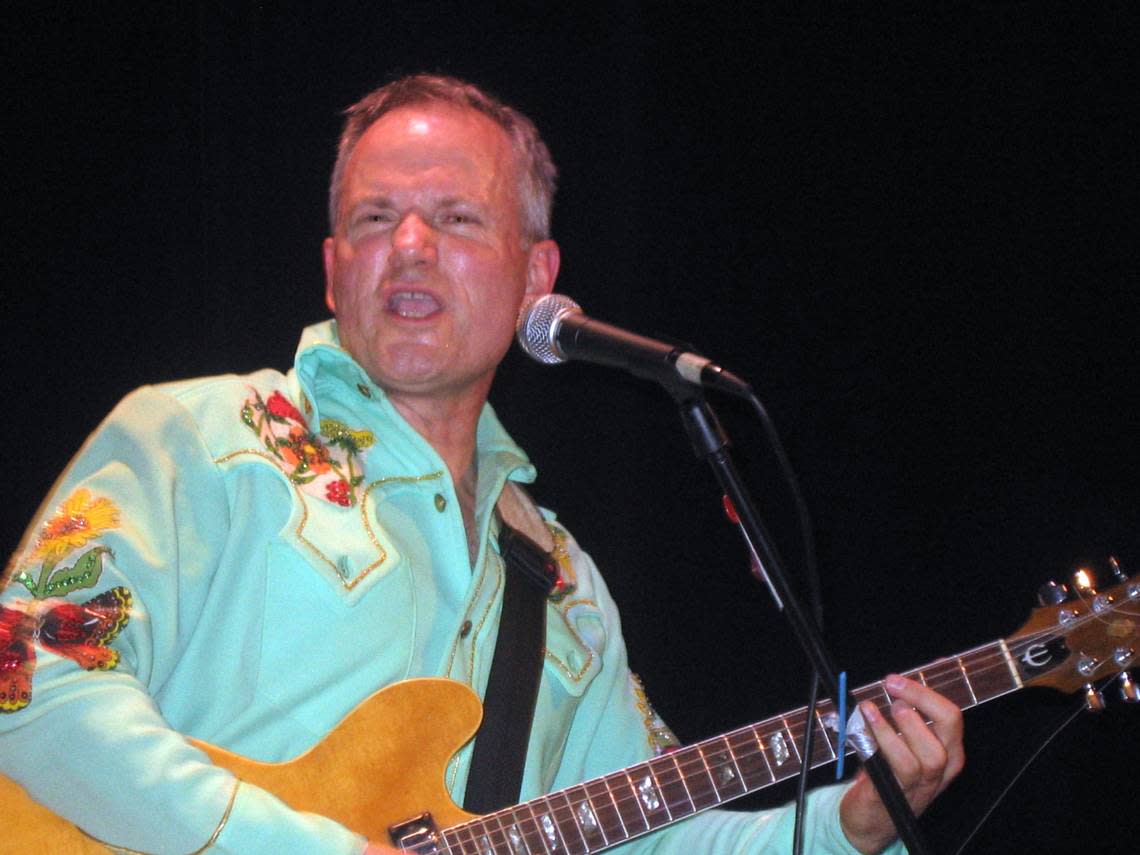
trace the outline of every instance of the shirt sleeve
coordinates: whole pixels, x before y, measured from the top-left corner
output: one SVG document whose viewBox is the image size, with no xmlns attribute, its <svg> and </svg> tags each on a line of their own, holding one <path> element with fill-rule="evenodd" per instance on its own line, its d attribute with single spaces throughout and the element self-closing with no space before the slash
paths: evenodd
<svg viewBox="0 0 1140 855">
<path fill-rule="evenodd" d="M 617 609 L 591 560 L 571 539 L 568 546 L 578 576 L 589 588 L 602 616 L 603 632 L 592 637 L 601 649 L 602 668 L 586 691 L 575 714 L 563 754 L 564 760 L 553 789 L 560 789 L 651 758 L 670 733 L 651 708 L 640 684 L 629 670 Z M 616 847 L 613 851 L 641 855 L 690 855 L 694 853 L 791 853 L 794 827 L 794 807 L 789 805 L 759 812 L 711 810 Z M 805 851 L 825 855 L 857 855 L 840 827 L 839 803 L 850 783 L 814 789 L 808 796 L 805 829 Z M 906 852 L 897 842 L 886 851 L 892 853 Z"/>
<path fill-rule="evenodd" d="M 170 394 L 147 387 L 127 397 L 89 439 L 58 482 L 9 567 L 0 604 L 0 769 L 39 802 L 98 840 L 129 851 L 184 854 L 199 851 L 253 855 L 284 852 L 361 853 L 366 840 L 329 819 L 293 811 L 270 794 L 237 781 L 168 726 L 155 699 L 178 662 L 205 600 L 231 524 L 223 479 L 191 416 Z"/>
</svg>

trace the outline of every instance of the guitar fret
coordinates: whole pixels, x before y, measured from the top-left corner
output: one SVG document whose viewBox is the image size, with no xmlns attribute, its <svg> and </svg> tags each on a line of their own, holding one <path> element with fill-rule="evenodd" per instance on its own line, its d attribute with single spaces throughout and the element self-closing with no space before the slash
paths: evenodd
<svg viewBox="0 0 1140 855">
<path fill-rule="evenodd" d="M 678 749 L 608 775 L 478 819 L 441 833 L 439 851 L 448 855 L 589 855 L 796 774 L 805 762 L 817 768 L 852 750 L 837 740 L 840 727 L 835 701 L 824 698 L 810 714 L 806 706 L 739 730 Z M 1068 652 L 1060 641 L 1038 635 L 1025 642 L 1000 640 L 908 671 L 905 675 L 942 694 L 964 709 L 1023 687 L 1024 681 L 1055 666 L 1054 661 Z M 851 691 L 856 703 L 871 702 L 886 715 L 895 701 L 881 680 Z M 802 756 L 801 744 L 808 727 L 813 728 L 810 757 Z"/>
<path fill-rule="evenodd" d="M 489 835 L 489 830 L 485 822 L 478 821 L 461 827 L 456 831 L 465 831 L 467 836 L 466 840 L 461 837 L 457 840 L 461 848 L 460 852 L 464 855 L 469 852 L 475 855 L 494 855 L 495 850 Z M 471 849 L 467 848 L 470 841 Z"/>
<path fill-rule="evenodd" d="M 821 710 L 822 704 L 817 704 L 814 715 L 816 725 L 823 743 L 827 748 L 830 759 L 837 759 L 836 748 L 833 744 L 823 721 Z M 814 754 L 815 749 L 813 747 L 813 766 L 816 765 Z M 819 740 L 817 738 L 813 744 L 818 744 Z M 821 758 L 822 761 L 828 758 Z"/>
<path fill-rule="evenodd" d="M 1023 687 L 1020 674 L 1003 640 L 960 654 L 959 661 L 965 665 L 976 700 L 978 704 L 991 700 Z M 1001 669 L 997 661 L 1003 662 L 1006 667 Z"/>
<path fill-rule="evenodd" d="M 601 821 L 600 826 L 606 830 L 604 835 L 609 843 L 619 840 L 627 839 L 631 836 L 626 828 L 609 785 L 603 780 L 586 783 L 584 787 L 596 814 Z M 600 789 L 601 793 L 595 792 Z"/>
<path fill-rule="evenodd" d="M 457 829 L 445 831 L 441 835 L 443 842 L 447 848 L 448 852 L 456 852 L 457 846 L 459 855 L 466 855 L 469 851 L 463 841 L 462 836 L 463 830 L 462 827 Z M 448 842 L 448 835 L 449 831 L 453 834 L 454 841 Z"/>
<path fill-rule="evenodd" d="M 552 852 L 558 851 L 560 840 L 563 850 L 570 851 L 560 824 L 557 820 L 553 810 L 543 814 L 540 818 L 540 824 L 543 831 L 550 844 Z"/>
<path fill-rule="evenodd" d="M 609 846 L 610 841 L 604 830 L 604 823 L 592 801 L 588 789 L 584 786 L 578 786 L 566 791 L 566 798 L 571 811 L 571 815 L 586 848 L 586 852 L 595 851 L 600 848 Z M 570 797 L 572 792 L 579 794 L 574 796 Z"/>
<path fill-rule="evenodd" d="M 661 792 L 665 806 L 669 813 L 672 820 L 691 814 L 695 809 L 684 780 L 681 776 L 677 764 L 669 755 L 663 755 L 650 760 L 647 764 L 650 768 Z"/>
<path fill-rule="evenodd" d="M 885 701 L 885 706 L 879 708 L 886 713 L 890 708 L 894 702 L 894 700 L 887 690 L 886 686 L 884 682 L 878 681 L 874 685 L 881 693 Z"/>
<path fill-rule="evenodd" d="M 459 830 L 457 829 L 446 829 L 440 833 L 440 838 L 445 848 L 446 852 L 453 853 L 455 850 L 451 842 L 449 842 L 449 836 L 454 838 L 456 846 L 461 844 L 458 838 Z"/>
<path fill-rule="evenodd" d="M 802 737 L 797 737 L 791 726 L 786 718 L 781 718 L 787 739 L 790 744 L 795 755 L 797 769 L 803 765 L 803 759 L 800 752 L 800 742 Z M 806 709 L 802 709 L 793 714 L 803 715 L 805 719 L 804 724 L 806 729 Z"/>
<path fill-rule="evenodd" d="M 686 787 L 695 809 L 699 810 L 720 804 L 721 800 L 715 786 L 715 782 L 699 744 L 675 751 L 670 755 L 674 760 L 682 777 L 686 782 Z M 686 762 L 682 767 L 682 760 Z"/>
<path fill-rule="evenodd" d="M 766 734 L 762 744 L 770 764 L 774 762 L 775 766 L 779 771 L 776 779 L 781 780 L 795 773 L 800 763 L 790 763 L 792 756 L 792 750 L 789 746 L 789 740 L 784 720 L 780 719 L 780 726 Z"/>
<path fill-rule="evenodd" d="M 736 769 L 739 773 L 743 792 L 751 791 L 772 782 L 770 766 L 755 738 L 755 732 L 751 730 L 742 730 L 729 735 L 727 739 Z"/>
<path fill-rule="evenodd" d="M 630 836 L 636 836 L 648 830 L 649 826 L 645 818 L 628 777 L 623 771 L 604 778 L 610 791 L 623 826 Z M 615 792 L 615 785 L 618 787 Z"/>
<path fill-rule="evenodd" d="M 999 642 L 1001 651 L 1014 681 L 1014 688 L 1019 689 L 1024 688 L 1023 683 L 1015 663 L 1005 641 L 1001 639 Z"/>
<path fill-rule="evenodd" d="M 634 782 L 628 771 L 622 773 L 629 787 L 630 799 L 636 806 L 646 830 L 653 829 L 648 816 L 642 806 L 641 800 L 638 796 L 637 787 Z"/>
<path fill-rule="evenodd" d="M 491 842 L 491 851 L 496 854 L 500 852 L 509 853 L 509 841 L 506 827 L 503 823 L 504 811 L 499 811 L 493 814 L 481 818 L 481 822 L 487 836 Z"/>
<path fill-rule="evenodd" d="M 647 771 L 647 775 L 639 784 L 639 794 L 645 807 L 653 811 L 664 810 L 667 823 L 671 823 L 674 817 L 667 798 L 661 787 L 660 780 L 657 775 L 652 760 L 645 763 L 642 768 Z"/>
<path fill-rule="evenodd" d="M 972 705 L 978 705 L 978 700 L 970 681 L 967 671 L 961 657 L 958 657 L 956 661 L 966 687 L 969 690 L 972 701 Z"/>
<path fill-rule="evenodd" d="M 753 726 L 750 730 L 751 737 L 756 747 L 756 752 L 764 761 L 770 783 L 775 783 L 778 779 L 765 750 L 764 744 L 763 735 L 758 726 Z"/>
<path fill-rule="evenodd" d="M 538 827 L 537 820 L 529 804 L 523 804 L 514 809 L 510 814 L 512 822 L 507 831 L 508 841 L 512 855 L 535 855 L 535 853 L 545 853 L 549 855 L 550 851 L 546 846 Z"/>
<path fill-rule="evenodd" d="M 549 824 L 545 824 L 541 821 L 547 816 L 544 814 L 536 814 L 534 810 L 533 803 L 526 803 L 526 807 L 534 823 L 535 835 L 542 846 L 544 851 L 553 855 L 558 851 L 557 844 L 553 831 Z"/>
<path fill-rule="evenodd" d="M 688 763 L 691 771 L 687 773 L 683 768 L 681 761 L 685 756 L 691 758 L 695 754 L 700 754 L 689 749 L 679 749 L 669 752 L 665 758 L 672 763 L 685 794 L 694 813 L 716 802 L 716 796 L 711 790 L 712 781 L 708 776 L 703 763 L 698 764 L 693 762 Z M 698 784 L 702 787 L 697 794 L 705 793 L 711 797 L 707 805 L 703 803 L 699 805 L 697 800 L 694 796 L 693 784 Z M 697 776 L 695 782 L 691 777 L 694 769 Z"/>
<path fill-rule="evenodd" d="M 701 752 L 717 794 L 718 802 L 722 802 L 742 794 L 745 790 L 740 774 L 732 755 L 731 747 L 725 737 L 718 738 L 701 743 Z M 710 749 L 716 748 L 712 754 L 706 753 L 705 748 Z"/>
<path fill-rule="evenodd" d="M 568 852 L 577 852 L 581 855 L 588 853 L 590 848 L 577 822 L 574 809 L 567 792 L 554 793 L 548 798 L 548 802 L 560 796 L 565 805 L 564 807 L 559 807 L 552 804 L 553 813 L 567 847 Z M 568 835 L 567 828 L 573 831 Z M 577 849 L 580 843 L 581 849 Z"/>
</svg>

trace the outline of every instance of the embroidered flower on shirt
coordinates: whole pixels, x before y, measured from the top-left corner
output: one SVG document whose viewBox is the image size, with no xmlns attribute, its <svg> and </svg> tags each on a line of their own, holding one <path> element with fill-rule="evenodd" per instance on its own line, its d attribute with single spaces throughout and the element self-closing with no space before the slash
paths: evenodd
<svg viewBox="0 0 1140 855">
<path fill-rule="evenodd" d="M 20 568 L 13 576 L 13 581 L 23 585 L 37 599 L 64 595 L 78 589 L 93 587 L 98 581 L 103 569 L 103 556 L 111 554 L 107 547 L 95 546 L 80 555 L 72 565 L 60 568 L 58 563 L 72 551 L 84 546 L 108 530 L 118 527 L 119 519 L 117 506 L 106 497 L 93 497 L 89 490 L 80 487 L 63 501 L 57 511 L 43 525 L 28 556 L 20 561 Z M 37 560 L 41 563 L 37 574 L 31 567 Z"/>
<path fill-rule="evenodd" d="M 43 559 L 54 564 L 71 551 L 80 547 L 109 529 L 118 526 L 118 510 L 112 501 L 104 497 L 93 498 L 87 489 L 79 488 L 61 504 L 55 515 L 45 522 L 35 542 L 35 548 L 28 560 L 32 562 Z"/>
<path fill-rule="evenodd" d="M 16 608 L 0 607 L 0 713 L 12 713 L 27 707 L 32 698 L 32 678 L 36 665 L 36 645 L 73 661 L 86 670 L 108 670 L 116 667 L 119 662 L 119 653 L 108 646 L 128 623 L 132 599 L 130 591 L 124 587 L 115 587 L 81 604 L 59 601 L 54 604 L 43 602 L 14 603 Z"/>
<path fill-rule="evenodd" d="M 300 423 L 305 423 L 305 419 L 291 402 L 278 391 L 274 391 L 266 403 L 266 408 L 269 414 L 283 421 L 292 421 Z"/>
<path fill-rule="evenodd" d="M 350 488 L 347 482 L 343 480 L 336 480 L 328 484 L 326 488 L 326 498 L 330 501 L 346 507 L 351 505 L 350 492 Z"/>
<path fill-rule="evenodd" d="M 319 438 L 299 427 L 292 427 L 285 440 L 279 441 L 278 449 L 282 458 L 292 467 L 292 476 L 295 481 L 302 483 L 326 472 L 330 469 L 329 451 L 321 442 Z"/>
<path fill-rule="evenodd" d="M 311 432 L 307 419 L 280 391 L 275 391 L 265 401 L 257 390 L 252 390 L 253 397 L 245 401 L 241 410 L 242 421 L 259 436 L 265 448 L 281 463 L 281 467 L 293 482 L 306 492 L 342 507 L 354 506 L 358 501 L 357 488 L 365 481 L 358 460 L 363 451 L 375 443 L 374 435 L 369 431 L 351 429 L 337 420 L 321 419 L 319 434 Z"/>
</svg>

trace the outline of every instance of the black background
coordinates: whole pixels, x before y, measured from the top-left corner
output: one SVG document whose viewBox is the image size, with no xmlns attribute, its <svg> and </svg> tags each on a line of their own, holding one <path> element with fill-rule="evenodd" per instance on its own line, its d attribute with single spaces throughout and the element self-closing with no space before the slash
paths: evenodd
<svg viewBox="0 0 1140 855">
<path fill-rule="evenodd" d="M 562 170 L 554 228 L 565 258 L 559 287 L 595 316 L 651 334 L 682 337 L 754 383 L 780 427 L 816 522 L 829 637 L 837 659 L 859 683 L 1009 634 L 1025 619 L 1037 585 L 1114 552 L 1134 571 L 1140 562 L 1137 516 L 1137 167 L 1131 60 L 1140 31 L 1130 3 L 1031 2 L 877 5 L 856 12 L 791 4 L 663 5 L 627 2 L 587 8 L 425 2 L 312 4 L 26 4 L 8 9 L 7 266 L 3 346 L 7 508 L 1 545 L 10 550 L 65 461 L 118 398 L 142 382 L 290 364 L 300 326 L 324 317 L 319 244 L 325 233 L 326 185 L 342 108 L 395 73 L 430 69 L 472 78 L 533 116 Z M 536 496 L 557 510 L 602 567 L 623 612 L 631 658 L 661 712 L 687 742 L 802 703 L 807 680 L 803 659 L 764 592 L 748 578 L 743 548 L 721 517 L 714 482 L 689 450 L 670 400 L 654 386 L 588 365 L 542 368 L 512 353 L 493 396 L 502 418 L 541 469 Z M 973 842 L 971 852 L 1133 852 L 1140 710 L 1117 703 L 1100 716 L 1081 716 L 1049 747 Z M 969 768 L 924 821 L 936 851 L 951 853 L 1015 771 L 1078 699 L 1031 690 L 967 714 Z M 795 577 L 802 559 L 786 494 L 756 426 L 736 403 L 717 404 Z M 781 788 L 756 803 L 790 798 Z"/>
</svg>

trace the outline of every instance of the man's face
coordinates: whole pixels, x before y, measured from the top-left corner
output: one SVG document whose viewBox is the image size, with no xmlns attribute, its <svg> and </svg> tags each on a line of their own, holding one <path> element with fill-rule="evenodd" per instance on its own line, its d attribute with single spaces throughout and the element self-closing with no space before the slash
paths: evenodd
<svg viewBox="0 0 1140 855">
<path fill-rule="evenodd" d="M 524 248 L 516 170 L 506 133 L 482 114 L 444 104 L 429 103 L 395 110 L 376 121 L 360 139 L 345 169 L 336 232 L 325 241 L 326 301 L 336 315 L 341 342 L 376 382 L 394 396 L 438 398 L 485 397 L 496 367 L 510 345 L 518 309 L 525 296 L 549 293 L 558 271 L 558 247 L 550 240 Z"/>
</svg>

